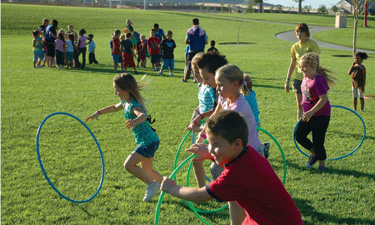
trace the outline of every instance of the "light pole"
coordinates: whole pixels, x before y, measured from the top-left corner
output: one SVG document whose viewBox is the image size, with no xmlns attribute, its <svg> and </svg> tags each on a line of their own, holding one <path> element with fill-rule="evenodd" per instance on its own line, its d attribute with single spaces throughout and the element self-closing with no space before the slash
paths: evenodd
<svg viewBox="0 0 375 225">
<path fill-rule="evenodd" d="M 146 0 L 144 0 L 144 9 L 145 11 L 147 7 L 146 3 Z"/>
</svg>

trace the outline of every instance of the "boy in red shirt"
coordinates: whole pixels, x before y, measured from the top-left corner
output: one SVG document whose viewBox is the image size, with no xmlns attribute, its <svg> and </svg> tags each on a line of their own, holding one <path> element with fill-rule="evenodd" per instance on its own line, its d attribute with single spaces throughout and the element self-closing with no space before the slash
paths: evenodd
<svg viewBox="0 0 375 225">
<path fill-rule="evenodd" d="M 267 159 L 262 156 L 255 150 L 251 146 L 247 145 L 248 132 L 247 125 L 242 116 L 235 111 L 227 110 L 219 113 L 213 116 L 207 121 L 207 139 L 209 143 L 208 148 L 199 144 L 195 144 L 188 151 L 195 153 L 198 156 L 193 160 L 202 160 L 209 159 L 214 160 L 220 166 L 224 167 L 224 171 L 215 181 L 211 181 L 206 187 L 198 188 L 183 187 L 176 185 L 175 181 L 164 177 L 161 187 L 161 190 L 174 196 L 190 201 L 207 201 L 215 198 L 220 201 L 234 201 L 245 210 L 246 214 L 242 224 L 283 225 L 303 225 L 300 213 L 293 200 L 273 170 Z"/>
<path fill-rule="evenodd" d="M 156 30 L 152 29 L 150 32 L 151 37 L 147 40 L 147 48 L 150 54 L 152 66 L 154 71 L 158 71 L 160 67 L 160 53 L 159 46 L 161 42 L 159 38 L 155 36 L 156 32 Z"/>
<path fill-rule="evenodd" d="M 112 36 L 112 40 L 113 46 L 112 51 L 112 55 L 114 63 L 114 69 L 117 74 L 118 63 L 124 61 L 122 60 L 121 49 L 121 44 L 120 39 L 121 31 L 117 29 L 113 35 Z M 123 72 L 123 63 L 121 63 L 121 66 Z"/>
</svg>

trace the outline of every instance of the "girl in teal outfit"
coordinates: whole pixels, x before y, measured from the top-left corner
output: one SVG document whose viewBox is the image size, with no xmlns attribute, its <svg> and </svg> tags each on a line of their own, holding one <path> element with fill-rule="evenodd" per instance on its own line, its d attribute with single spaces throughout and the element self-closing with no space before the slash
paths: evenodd
<svg viewBox="0 0 375 225">
<path fill-rule="evenodd" d="M 147 185 L 145 195 L 143 201 L 149 201 L 157 192 L 160 187 L 160 184 L 163 178 L 160 173 L 152 169 L 152 165 L 155 153 L 159 145 L 159 138 L 150 125 L 149 121 L 147 118 L 147 111 L 144 105 L 142 96 L 140 94 L 140 89 L 144 86 L 138 86 L 138 83 L 132 75 L 128 73 L 124 73 L 115 76 L 113 80 L 113 86 L 115 90 L 115 94 L 121 99 L 120 103 L 105 107 L 97 111 L 93 114 L 85 119 L 85 121 L 89 121 L 93 119 L 98 119 L 99 115 L 118 111 L 124 109 L 126 122 L 125 121 L 125 126 L 133 131 L 136 142 L 138 146 L 136 148 L 128 157 L 124 162 L 124 166 L 126 170 L 141 180 Z M 140 162 L 141 166 L 137 165 Z"/>
</svg>

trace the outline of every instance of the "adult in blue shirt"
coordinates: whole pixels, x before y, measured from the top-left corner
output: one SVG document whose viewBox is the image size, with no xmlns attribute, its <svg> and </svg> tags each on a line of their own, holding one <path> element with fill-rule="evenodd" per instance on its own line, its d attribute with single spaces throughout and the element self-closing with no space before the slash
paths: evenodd
<svg viewBox="0 0 375 225">
<path fill-rule="evenodd" d="M 192 28 L 188 29 L 187 31 L 185 43 L 190 45 L 190 49 L 188 54 L 189 60 L 189 64 L 187 69 L 185 70 L 184 77 L 181 82 L 185 82 L 189 79 L 191 71 L 191 63 L 190 63 L 193 57 L 199 52 L 204 52 L 205 45 L 208 43 L 208 37 L 205 31 L 199 25 L 199 19 L 195 17 L 192 21 L 193 25 Z"/>
<path fill-rule="evenodd" d="M 159 38 L 160 40 L 161 41 L 166 38 L 165 33 L 163 29 L 159 28 L 159 24 L 156 23 L 154 24 L 155 36 Z"/>
<path fill-rule="evenodd" d="M 46 27 L 45 32 L 45 36 L 47 47 L 47 63 L 48 67 L 52 67 L 53 63 L 54 65 L 55 49 L 55 41 L 57 38 L 57 33 L 58 21 L 54 19 L 54 20 L 51 21 L 51 24 Z"/>
</svg>

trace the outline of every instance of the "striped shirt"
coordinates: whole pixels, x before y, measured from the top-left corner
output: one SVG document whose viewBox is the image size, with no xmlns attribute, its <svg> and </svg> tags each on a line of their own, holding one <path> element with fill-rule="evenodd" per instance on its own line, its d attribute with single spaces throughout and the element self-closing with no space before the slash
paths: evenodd
<svg viewBox="0 0 375 225">
<path fill-rule="evenodd" d="M 206 85 L 200 84 L 198 84 L 199 92 L 198 91 L 199 107 L 199 111 L 200 113 L 204 113 L 213 109 L 215 100 L 215 95 L 214 90 L 210 87 Z"/>
</svg>

